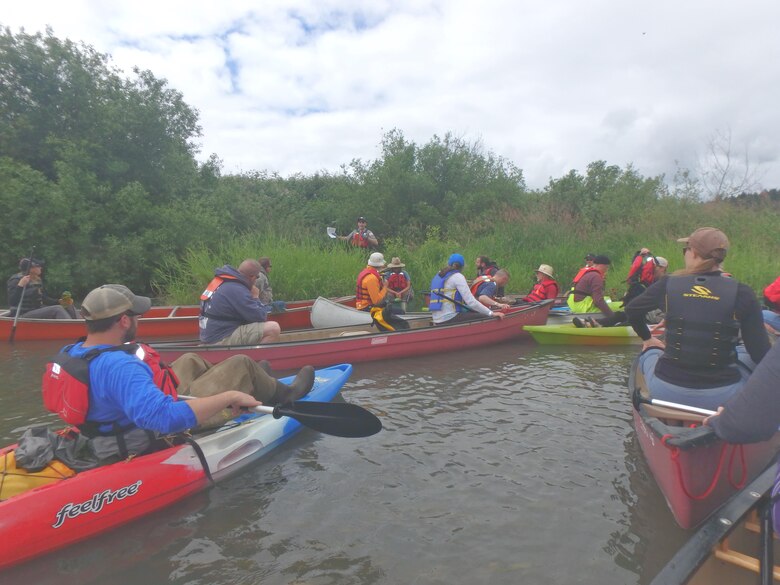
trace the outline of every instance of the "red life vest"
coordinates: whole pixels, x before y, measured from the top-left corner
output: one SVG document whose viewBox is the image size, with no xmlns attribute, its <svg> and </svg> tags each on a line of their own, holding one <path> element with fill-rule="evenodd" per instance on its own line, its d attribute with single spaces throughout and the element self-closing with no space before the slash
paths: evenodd
<svg viewBox="0 0 780 585">
<path fill-rule="evenodd" d="M 763 292 L 764 294 L 764 299 L 767 305 L 774 310 L 780 310 L 780 276 L 775 281 L 766 287 Z"/>
<path fill-rule="evenodd" d="M 548 278 L 534 285 L 534 286 L 527 296 L 522 299 L 522 300 L 530 302 L 538 302 L 543 300 L 556 298 L 558 293 L 557 281 Z"/>
<path fill-rule="evenodd" d="M 576 285 L 586 273 L 590 272 L 598 269 L 594 266 L 586 266 L 581 268 L 575 276 L 572 282 L 572 285 Z"/>
<path fill-rule="evenodd" d="M 367 287 L 365 287 L 363 283 L 365 278 L 369 275 L 374 275 L 377 279 L 380 285 L 380 291 L 381 289 L 381 277 L 375 267 L 367 266 L 358 276 L 356 284 L 356 308 L 361 309 L 372 306 L 372 302 Z"/>
<path fill-rule="evenodd" d="M 93 359 L 106 352 L 119 351 L 134 354 L 144 361 L 152 369 L 154 382 L 163 392 L 177 399 L 176 388 L 178 384 L 178 379 L 172 369 L 161 360 L 159 354 L 150 347 L 143 344 L 127 344 L 106 348 L 96 348 L 87 352 L 81 356 L 71 356 L 68 352 L 72 346 L 67 346 L 48 363 L 42 381 L 43 402 L 47 410 L 56 414 L 68 424 L 81 425 L 87 423 L 86 417 L 89 409 L 89 366 Z"/>
<path fill-rule="evenodd" d="M 351 241 L 352 245 L 363 248 L 369 248 L 369 243 L 368 239 L 363 236 L 360 232 L 356 232 L 353 236 Z"/>
<path fill-rule="evenodd" d="M 200 301 L 205 301 L 209 300 L 220 285 L 229 280 L 238 281 L 239 279 L 232 275 L 226 274 L 222 274 L 222 275 L 214 277 L 203 292 L 200 297 Z"/>
<path fill-rule="evenodd" d="M 656 264 L 654 256 L 649 255 L 639 255 L 634 260 L 627 276 L 626 282 L 630 284 L 642 284 L 649 287 L 654 281 L 654 272 Z"/>
<path fill-rule="evenodd" d="M 482 284 L 488 282 L 493 282 L 494 280 L 491 276 L 487 275 L 483 275 L 477 277 L 473 282 L 470 288 L 472 295 L 477 296 L 477 291 Z"/>
<path fill-rule="evenodd" d="M 387 287 L 394 291 L 399 292 L 405 289 L 409 284 L 409 280 L 403 272 L 394 272 L 390 274 L 387 280 Z"/>
</svg>

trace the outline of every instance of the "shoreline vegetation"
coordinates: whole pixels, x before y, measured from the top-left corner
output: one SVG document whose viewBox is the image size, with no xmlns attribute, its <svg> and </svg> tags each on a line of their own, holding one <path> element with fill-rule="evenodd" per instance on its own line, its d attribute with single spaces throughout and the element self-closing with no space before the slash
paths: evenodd
<svg viewBox="0 0 780 585">
<path fill-rule="evenodd" d="M 263 171 L 224 175 L 216 153 L 202 163 L 196 158 L 201 131 L 196 110 L 186 104 L 184 96 L 150 71 L 135 70 L 130 77 L 122 77 L 109 58 L 86 45 L 56 38 L 51 32 L 32 34 L 0 28 L 0 203 L 5 239 L 0 261 L 8 277 L 16 271 L 19 260 L 35 245 L 36 255 L 46 261 L 46 285 L 52 297 L 67 289 L 78 300 L 100 283 L 116 282 L 171 304 L 195 304 L 216 267 L 262 256 L 272 257 L 271 282 L 276 300 L 353 295 L 357 273 L 365 266 L 368 254 L 326 237 L 326 226 L 346 235 L 361 215 L 366 217 L 387 260 L 398 255 L 405 264 L 418 294 L 428 289 L 431 278 L 453 251 L 467 258 L 466 277 L 474 277 L 473 258 L 485 254 L 512 273 L 507 292 L 527 292 L 533 284 L 533 271 L 542 263 L 552 265 L 563 291 L 589 252 L 608 255 L 614 261 L 606 283 L 612 296 L 622 296 L 630 259 L 643 246 L 668 259 L 671 271 L 683 267 L 678 239 L 703 226 L 719 227 L 732 243 L 724 268 L 759 293 L 780 274 L 777 239 L 780 193 L 776 190 L 705 200 L 703 186 L 689 171 L 681 170 L 670 185 L 664 176 L 646 177 L 630 165 L 623 168 L 596 160 L 582 172 L 574 170 L 538 189 L 528 189 L 519 164 L 495 155 L 478 142 L 472 143 L 448 133 L 420 144 L 408 140 L 398 128 L 382 135 L 376 160 L 353 160 L 337 171 L 285 177 Z"/>
</svg>

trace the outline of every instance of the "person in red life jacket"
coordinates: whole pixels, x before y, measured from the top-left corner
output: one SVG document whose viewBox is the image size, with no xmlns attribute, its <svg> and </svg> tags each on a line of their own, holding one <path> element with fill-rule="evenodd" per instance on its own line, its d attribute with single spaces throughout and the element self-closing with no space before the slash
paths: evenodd
<svg viewBox="0 0 780 585">
<path fill-rule="evenodd" d="M 270 377 L 261 365 L 244 356 L 237 356 L 214 366 L 198 364 L 199 372 L 191 365 L 201 358 L 193 354 L 186 354 L 167 367 L 151 347 L 129 343 L 135 338 L 138 318 L 151 307 L 150 298 L 135 295 L 124 285 L 103 285 L 89 293 L 82 304 L 81 311 L 87 325 L 87 335 L 84 340 L 65 347 L 48 365 L 42 381 L 44 405 L 67 423 L 76 425 L 90 441 L 90 449 L 100 463 L 108 463 L 132 454 L 141 454 L 153 447 L 158 434 L 178 433 L 197 426 L 219 424 L 227 418 L 226 409 L 234 416 L 242 409 L 258 405 L 291 402 L 305 395 L 314 383 L 314 370 L 309 366 L 302 368 L 294 383 L 288 386 Z M 190 394 L 196 398 L 186 402 L 177 400 L 177 394 Z M 230 387 L 242 389 L 224 391 Z"/>
<path fill-rule="evenodd" d="M 638 296 L 666 272 L 666 268 L 669 263 L 664 259 L 663 265 L 656 256 L 652 254 L 648 248 L 643 248 L 635 253 L 626 281 L 628 285 L 627 291 L 622 300 L 624 305 L 629 303 L 632 299 Z"/>
<path fill-rule="evenodd" d="M 682 238 L 685 268 L 657 281 L 624 308 L 630 323 L 643 342 L 639 364 L 653 398 L 715 410 L 743 386 L 754 366 L 762 360 L 771 346 L 764 325 L 759 302 L 751 288 L 733 278 L 724 278 L 719 268 L 731 246 L 724 232 L 712 227 L 698 228 L 688 238 Z M 665 309 L 666 327 L 665 342 L 651 335 L 644 317 L 650 311 L 659 308 Z"/>
<path fill-rule="evenodd" d="M 494 311 L 478 301 L 471 292 L 465 277 L 462 273 L 465 261 L 462 255 L 458 253 L 454 253 L 449 257 L 447 265 L 434 276 L 431 283 L 431 293 L 429 305 L 434 325 L 452 324 L 484 317 L 494 317 L 502 319 L 506 316 L 502 313 Z"/>
<path fill-rule="evenodd" d="M 524 302 L 537 302 L 549 299 L 555 299 L 558 295 L 558 285 L 553 276 L 553 268 L 549 265 L 541 264 L 535 272 L 536 283 L 529 293 L 521 299 Z"/>
<path fill-rule="evenodd" d="M 471 293 L 479 302 L 493 310 L 507 309 L 511 306 L 498 300 L 498 290 L 504 288 L 510 279 L 510 275 L 508 271 L 504 269 L 500 269 L 492 276 L 485 275 L 477 277 L 472 283 L 470 289 Z"/>
<path fill-rule="evenodd" d="M 401 262 L 400 257 L 393 257 L 391 263 L 387 264 L 385 274 L 385 284 L 387 291 L 388 298 L 392 297 L 394 301 L 404 313 L 406 310 L 408 301 L 410 301 L 413 296 L 412 284 L 408 273 L 404 270 L 405 264 Z"/>
<path fill-rule="evenodd" d="M 259 298 L 260 292 L 255 284 L 261 272 L 261 265 L 257 260 L 247 259 L 242 262 L 237 270 L 229 264 L 215 270 L 215 276 L 201 295 L 201 310 L 199 320 L 199 337 L 201 342 L 205 344 L 236 345 L 253 345 L 278 341 L 281 331 L 278 323 L 267 319 L 272 307 L 263 303 Z"/>
<path fill-rule="evenodd" d="M 615 314 L 604 299 L 604 286 L 606 275 L 611 264 L 610 259 L 604 255 L 595 255 L 592 266 L 581 269 L 573 282 L 567 298 L 567 304 L 573 313 L 590 313 L 600 311 L 607 317 L 613 317 Z M 580 326 L 581 321 L 575 317 L 574 325 Z"/>
<path fill-rule="evenodd" d="M 763 292 L 763 300 L 767 308 L 762 311 L 763 316 L 766 329 L 771 334 L 776 336 L 780 335 L 780 276 L 775 281 L 766 287 Z"/>
<path fill-rule="evenodd" d="M 378 240 L 372 231 L 367 228 L 367 220 L 362 216 L 357 219 L 357 228 L 351 232 L 346 236 L 336 236 L 340 239 L 349 241 L 354 247 L 365 248 L 374 248 L 378 246 Z"/>
<path fill-rule="evenodd" d="M 374 251 L 370 256 L 366 267 L 359 273 L 356 283 L 356 307 L 358 310 L 369 311 L 372 307 L 379 306 L 385 299 L 387 291 L 382 278 L 378 270 L 386 266 L 386 264 L 383 254 Z"/>
</svg>

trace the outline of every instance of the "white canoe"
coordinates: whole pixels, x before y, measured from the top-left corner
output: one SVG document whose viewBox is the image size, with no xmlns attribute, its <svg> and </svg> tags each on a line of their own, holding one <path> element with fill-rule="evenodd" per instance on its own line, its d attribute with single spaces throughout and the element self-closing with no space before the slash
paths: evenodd
<svg viewBox="0 0 780 585">
<path fill-rule="evenodd" d="M 370 313 L 340 304 L 334 302 L 324 297 L 318 297 L 314 302 L 311 309 L 311 322 L 313 328 L 321 328 L 344 327 L 358 325 L 371 325 L 373 321 Z M 411 313 L 404 315 L 400 315 L 401 318 L 407 320 L 430 319 L 430 313 L 422 312 L 418 313 Z"/>
</svg>

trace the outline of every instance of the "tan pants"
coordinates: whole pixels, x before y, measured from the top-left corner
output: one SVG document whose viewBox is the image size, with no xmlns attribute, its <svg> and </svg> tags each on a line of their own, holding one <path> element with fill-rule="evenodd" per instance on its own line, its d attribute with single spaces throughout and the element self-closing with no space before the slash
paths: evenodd
<svg viewBox="0 0 780 585">
<path fill-rule="evenodd" d="M 256 345 L 260 344 L 264 334 L 264 322 L 256 322 L 239 326 L 232 334 L 216 343 L 216 345 Z"/>
<path fill-rule="evenodd" d="M 186 353 L 170 364 L 180 381 L 177 393 L 197 397 L 207 397 L 229 390 L 236 390 L 248 393 L 263 403 L 269 403 L 276 392 L 276 379 L 270 376 L 254 361 L 245 355 L 235 355 L 214 366 L 195 353 Z M 210 428 L 221 425 L 232 417 L 231 411 L 227 409 L 204 422 L 199 428 Z"/>
</svg>

